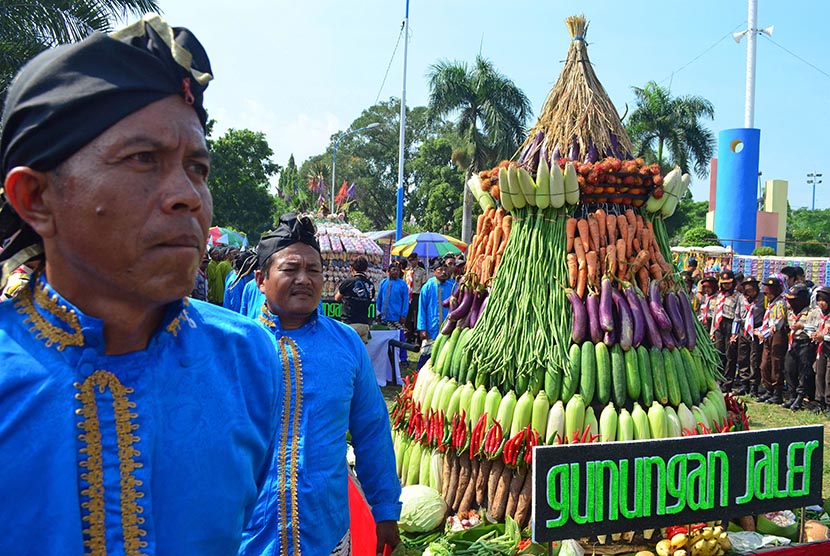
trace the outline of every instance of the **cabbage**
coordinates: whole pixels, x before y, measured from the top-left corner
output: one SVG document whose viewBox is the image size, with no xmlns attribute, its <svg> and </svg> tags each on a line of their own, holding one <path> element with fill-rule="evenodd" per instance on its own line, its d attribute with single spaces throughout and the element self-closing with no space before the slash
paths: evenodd
<svg viewBox="0 0 830 556">
<path fill-rule="evenodd" d="M 442 525 L 447 511 L 447 505 L 435 489 L 422 485 L 411 485 L 403 487 L 400 499 L 402 506 L 401 514 L 398 524 L 401 530 L 408 532 L 428 532 Z"/>
</svg>

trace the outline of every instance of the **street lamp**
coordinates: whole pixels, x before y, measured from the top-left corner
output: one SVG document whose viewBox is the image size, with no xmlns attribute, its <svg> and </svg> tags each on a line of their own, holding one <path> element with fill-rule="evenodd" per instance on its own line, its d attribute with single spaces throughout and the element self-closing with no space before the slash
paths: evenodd
<svg viewBox="0 0 830 556">
<path fill-rule="evenodd" d="M 363 131 L 373 129 L 379 127 L 381 123 L 375 122 L 364 127 L 345 132 L 338 136 L 334 143 L 333 152 L 332 175 L 330 210 L 333 215 L 334 211 L 335 187 L 336 181 L 336 158 L 337 148 L 340 141 L 347 136 Z"/>
<path fill-rule="evenodd" d="M 807 173 L 807 184 L 812 186 L 812 206 L 811 210 L 815 210 L 815 195 L 816 185 L 823 183 L 821 179 L 822 173 Z"/>
</svg>

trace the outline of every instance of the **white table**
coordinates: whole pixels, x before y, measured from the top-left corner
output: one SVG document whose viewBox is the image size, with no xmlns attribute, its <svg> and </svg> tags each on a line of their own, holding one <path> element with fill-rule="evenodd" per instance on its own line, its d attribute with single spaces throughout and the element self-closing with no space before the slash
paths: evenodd
<svg viewBox="0 0 830 556">
<path fill-rule="evenodd" d="M 389 383 L 394 381 L 398 384 L 402 383 L 400 372 L 398 348 L 395 348 L 395 352 L 393 356 L 394 370 L 390 364 L 387 350 L 389 339 L 400 340 L 400 331 L 396 329 L 392 330 L 370 330 L 371 338 L 366 347 L 372 363 L 376 377 L 379 386 L 385 387 Z"/>
</svg>

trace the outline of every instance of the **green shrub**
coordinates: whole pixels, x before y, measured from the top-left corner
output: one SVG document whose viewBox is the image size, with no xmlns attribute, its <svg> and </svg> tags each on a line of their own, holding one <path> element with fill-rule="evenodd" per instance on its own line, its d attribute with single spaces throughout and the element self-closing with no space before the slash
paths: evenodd
<svg viewBox="0 0 830 556">
<path fill-rule="evenodd" d="M 679 245 L 686 247 L 697 247 L 714 246 L 712 245 L 720 246 L 721 244 L 715 233 L 703 227 L 695 227 L 686 231 Z"/>
<path fill-rule="evenodd" d="M 827 246 L 817 241 L 809 241 L 802 245 L 800 250 L 807 256 L 814 257 L 819 257 L 826 256 L 828 252 Z"/>
<path fill-rule="evenodd" d="M 753 256 L 772 256 L 776 254 L 776 250 L 769 246 L 761 246 L 754 249 L 752 253 Z"/>
</svg>

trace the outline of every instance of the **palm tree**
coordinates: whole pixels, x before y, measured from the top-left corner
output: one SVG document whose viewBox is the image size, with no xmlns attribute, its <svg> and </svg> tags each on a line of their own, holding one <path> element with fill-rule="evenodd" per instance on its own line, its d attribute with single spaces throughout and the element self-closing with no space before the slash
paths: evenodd
<svg viewBox="0 0 830 556">
<path fill-rule="evenodd" d="M 78 41 L 95 31 L 110 32 L 114 23 L 159 10 L 157 0 L 0 0 L 0 105 L 13 77 L 24 63 L 38 53 L 55 45 Z"/>
<path fill-rule="evenodd" d="M 704 118 L 710 119 L 714 118 L 714 107 L 707 99 L 697 96 L 672 97 L 670 91 L 651 81 L 642 88 L 633 87 L 636 97 L 636 107 L 628 119 L 627 128 L 637 155 L 655 159 L 661 166 L 669 162 L 678 165 L 684 173 L 689 173 L 691 163 L 697 175 L 702 178 L 708 174 L 709 162 L 714 153 L 715 145 L 714 134 L 699 121 Z"/>
<path fill-rule="evenodd" d="M 526 131 L 526 122 L 531 110 L 530 102 L 524 93 L 509 79 L 495 69 L 492 62 L 478 55 L 472 68 L 461 62 L 440 61 L 431 66 L 429 74 L 430 91 L 429 104 L 429 117 L 431 122 L 454 113 L 458 115 L 456 123 L 459 135 L 471 145 L 470 163 L 467 169 L 466 180 L 475 172 L 494 166 L 502 159 L 510 158 L 524 139 Z M 469 243 L 471 237 L 472 195 L 465 186 L 461 239 Z"/>
</svg>

